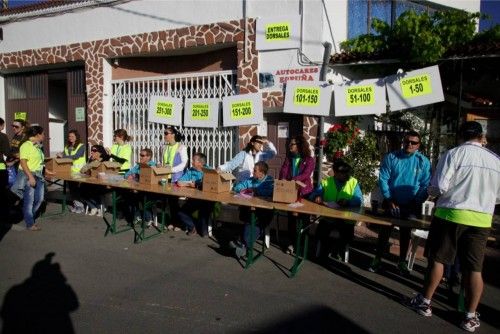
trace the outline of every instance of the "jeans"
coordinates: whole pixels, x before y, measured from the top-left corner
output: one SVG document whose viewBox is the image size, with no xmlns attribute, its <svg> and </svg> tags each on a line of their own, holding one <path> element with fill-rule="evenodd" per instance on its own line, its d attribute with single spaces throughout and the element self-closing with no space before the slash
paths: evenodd
<svg viewBox="0 0 500 334">
<path fill-rule="evenodd" d="M 178 212 L 177 216 L 183 225 L 188 231 L 192 231 L 194 227 L 198 231 L 200 235 L 206 235 L 208 232 L 208 220 L 212 211 L 214 203 L 201 200 L 190 199 L 186 201 L 186 202 Z M 198 219 L 194 220 L 192 216 L 195 211 L 199 210 L 198 211 Z"/>
<path fill-rule="evenodd" d="M 44 183 L 43 178 L 35 177 L 36 183 L 34 188 L 26 181 L 24 191 L 23 214 L 27 229 L 33 226 L 35 222 L 35 216 L 37 211 L 40 207 L 44 199 Z M 24 174 L 23 172 L 18 174 Z"/>
<path fill-rule="evenodd" d="M 274 215 L 273 210 L 265 209 L 255 209 L 255 215 L 257 220 L 255 225 L 254 234 L 254 239 L 251 238 L 251 221 L 250 223 L 251 216 L 251 212 L 249 207 L 240 207 L 240 220 L 243 220 L 245 223 L 243 230 L 243 240 L 246 247 L 252 246 L 254 242 L 259 239 L 265 229 L 271 222 Z"/>
<path fill-rule="evenodd" d="M 10 190 L 15 194 L 21 199 L 23 199 L 24 193 L 25 188 L 28 183 L 28 180 L 25 173 L 23 171 L 19 170 L 18 169 L 16 178 L 13 185 L 11 186 Z"/>
</svg>

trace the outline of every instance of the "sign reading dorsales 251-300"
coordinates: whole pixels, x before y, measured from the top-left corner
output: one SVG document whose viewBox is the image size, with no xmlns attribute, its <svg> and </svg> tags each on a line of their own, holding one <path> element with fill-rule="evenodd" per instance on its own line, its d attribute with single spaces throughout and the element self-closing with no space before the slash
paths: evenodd
<svg viewBox="0 0 500 334">
<path fill-rule="evenodd" d="M 148 117 L 148 121 L 151 122 L 180 126 L 182 121 L 181 122 L 182 104 L 182 99 L 173 97 L 156 95 L 151 95 L 149 100 Z"/>
<path fill-rule="evenodd" d="M 380 114 L 385 113 L 386 109 L 385 86 L 385 82 L 381 79 L 368 79 L 366 80 L 352 81 L 337 85 L 334 85 L 335 116 L 365 115 L 372 114 Z"/>
<path fill-rule="evenodd" d="M 300 15 L 289 15 L 291 16 L 273 17 L 263 17 L 257 19 L 256 28 L 256 50 L 262 50 L 285 49 L 299 48 L 301 39 L 300 32 Z"/>
<path fill-rule="evenodd" d="M 386 78 L 387 93 L 391 111 L 401 110 L 444 101 L 444 96 L 438 66 L 433 66 L 390 76 Z"/>
<path fill-rule="evenodd" d="M 330 115 L 330 107 L 332 91 L 332 87 L 322 82 L 288 82 L 286 87 L 284 109 L 284 113 L 289 113 L 309 115 L 326 116 Z"/>
</svg>

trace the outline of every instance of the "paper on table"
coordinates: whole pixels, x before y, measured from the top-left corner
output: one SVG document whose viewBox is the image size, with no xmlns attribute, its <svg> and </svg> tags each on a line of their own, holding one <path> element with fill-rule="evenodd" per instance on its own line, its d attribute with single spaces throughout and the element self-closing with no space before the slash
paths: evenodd
<svg viewBox="0 0 500 334">
<path fill-rule="evenodd" d="M 323 202 L 325 206 L 335 209 L 339 209 L 340 207 L 341 206 L 336 203 L 337 202 L 332 201 L 330 202 Z"/>
<path fill-rule="evenodd" d="M 295 208 L 299 207 L 304 206 L 304 204 L 300 202 L 296 202 L 288 204 L 289 207 Z"/>
<path fill-rule="evenodd" d="M 237 193 L 239 194 L 235 194 L 234 197 L 236 198 L 249 199 L 253 197 L 251 194 L 247 193 Z"/>
</svg>

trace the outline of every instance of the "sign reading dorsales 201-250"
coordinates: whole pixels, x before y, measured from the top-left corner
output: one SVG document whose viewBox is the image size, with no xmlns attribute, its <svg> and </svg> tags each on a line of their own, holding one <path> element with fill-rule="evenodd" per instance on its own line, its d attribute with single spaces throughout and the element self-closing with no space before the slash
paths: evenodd
<svg viewBox="0 0 500 334">
<path fill-rule="evenodd" d="M 332 87 L 322 82 L 288 82 L 286 88 L 285 97 L 284 112 L 288 113 L 323 116 L 328 116 L 330 112 L 330 107 L 332 91 Z"/>
<path fill-rule="evenodd" d="M 366 79 L 368 80 L 350 81 L 338 85 L 334 85 L 334 94 L 335 116 L 365 115 L 372 114 L 378 114 L 385 113 L 386 109 L 385 88 L 385 82 L 380 79 Z"/>
<path fill-rule="evenodd" d="M 220 103 L 218 99 L 185 98 L 184 107 L 184 126 L 193 127 L 205 127 L 214 128 L 218 126 L 219 108 Z"/>
<path fill-rule="evenodd" d="M 151 122 L 180 126 L 182 121 L 181 122 L 182 110 L 182 99 L 173 97 L 156 95 L 151 95 L 149 100 L 148 117 L 148 121 Z"/>
</svg>

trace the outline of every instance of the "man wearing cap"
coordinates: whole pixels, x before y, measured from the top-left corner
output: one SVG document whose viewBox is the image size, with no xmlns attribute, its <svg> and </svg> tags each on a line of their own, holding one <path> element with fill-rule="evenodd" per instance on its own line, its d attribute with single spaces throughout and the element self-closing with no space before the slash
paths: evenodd
<svg viewBox="0 0 500 334">
<path fill-rule="evenodd" d="M 429 195 L 438 197 L 436 208 L 432 222 L 428 242 L 429 259 L 431 263 L 430 270 L 423 287 L 423 293 L 410 300 L 408 305 L 422 316 L 432 316 L 431 299 L 442 278 L 445 264 L 452 265 L 456 256 L 459 256 L 467 299 L 465 320 L 461 323 L 461 328 L 473 333 L 480 325 L 476 310 L 483 290 L 482 267 L 487 240 L 490 232 L 495 205 L 500 203 L 500 161 L 499 157 L 481 145 L 483 136 L 482 126 L 476 122 L 465 122 L 459 131 L 465 143 L 446 152 L 440 159 L 428 189 Z"/>
</svg>

